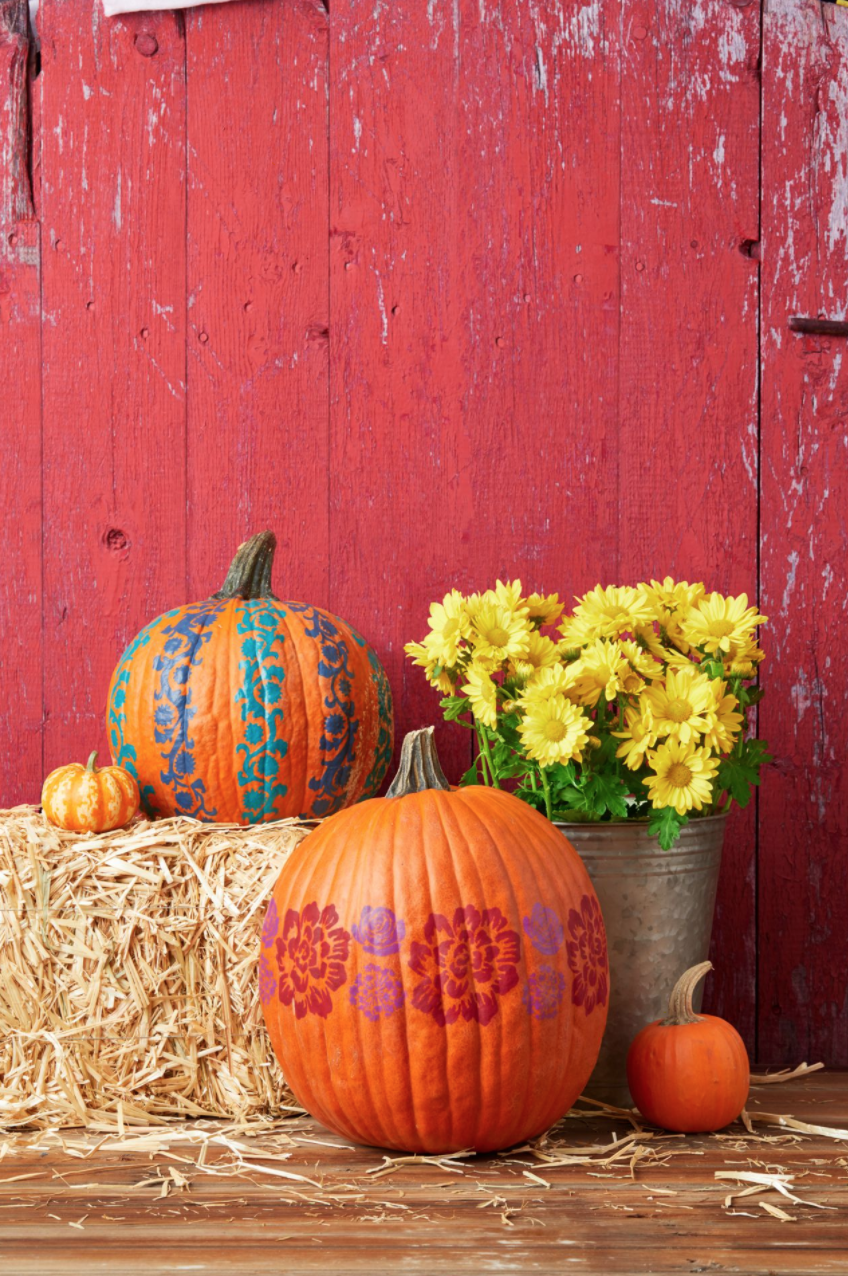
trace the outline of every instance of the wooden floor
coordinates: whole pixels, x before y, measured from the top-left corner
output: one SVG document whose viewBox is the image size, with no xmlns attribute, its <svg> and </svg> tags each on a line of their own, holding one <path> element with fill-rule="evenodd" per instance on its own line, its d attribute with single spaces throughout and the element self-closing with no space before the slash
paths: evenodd
<svg viewBox="0 0 848 1276">
<path fill-rule="evenodd" d="M 749 1102 L 755 1135 L 738 1126 L 723 1136 L 682 1138 L 639 1132 L 625 1119 L 610 1116 L 570 1117 L 536 1147 L 497 1157 L 444 1159 L 439 1163 L 386 1163 L 383 1152 L 351 1147 L 304 1117 L 291 1118 L 272 1134 L 209 1122 L 113 1134 L 74 1131 L 0 1134 L 0 1276 L 113 1273 L 117 1276 L 182 1272 L 258 1274 L 334 1272 L 371 1273 L 634 1273 L 848 1273 L 848 1141 L 788 1132 L 762 1122 L 757 1113 L 782 1113 L 819 1125 L 848 1128 L 848 1074 L 818 1074 L 800 1081 L 758 1088 Z M 730 1193 L 764 1186 L 748 1180 L 715 1179 L 717 1174 L 778 1174 L 789 1196 L 771 1188 L 726 1202 Z"/>
</svg>

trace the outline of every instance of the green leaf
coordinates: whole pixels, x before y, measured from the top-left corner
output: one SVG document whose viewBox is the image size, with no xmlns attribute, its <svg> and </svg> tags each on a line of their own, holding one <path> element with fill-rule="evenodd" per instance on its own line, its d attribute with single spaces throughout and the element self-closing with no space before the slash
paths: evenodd
<svg viewBox="0 0 848 1276">
<path fill-rule="evenodd" d="M 466 698 L 462 696 L 449 696 L 444 698 L 439 702 L 444 712 L 444 717 L 446 721 L 458 721 L 463 714 L 469 711 L 470 707 Z"/>
<path fill-rule="evenodd" d="M 478 762 L 475 758 L 475 762 L 472 765 L 463 775 L 460 780 L 460 786 L 478 785 L 480 782 L 478 771 Z"/>
<path fill-rule="evenodd" d="M 742 743 L 740 753 L 736 756 L 732 755 L 722 760 L 719 765 L 716 785 L 718 792 L 729 792 L 732 798 L 742 808 L 747 807 L 752 795 L 752 788 L 760 783 L 760 767 L 771 759 L 766 742 L 758 739 L 749 739 Z"/>
<path fill-rule="evenodd" d="M 649 823 L 649 832 L 658 838 L 661 848 L 668 851 L 676 841 L 683 826 L 688 823 L 688 817 L 679 815 L 673 807 L 652 808 Z"/>
</svg>

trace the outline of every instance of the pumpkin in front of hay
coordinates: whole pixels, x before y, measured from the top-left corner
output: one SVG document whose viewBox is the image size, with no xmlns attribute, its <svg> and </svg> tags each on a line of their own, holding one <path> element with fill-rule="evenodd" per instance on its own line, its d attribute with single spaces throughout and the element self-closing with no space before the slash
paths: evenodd
<svg viewBox="0 0 848 1276">
<path fill-rule="evenodd" d="M 652 1124 L 679 1133 L 702 1133 L 720 1130 L 738 1118 L 744 1109 L 749 1094 L 750 1070 L 747 1051 L 740 1035 L 730 1023 L 717 1016 L 694 1013 L 693 992 L 698 983 L 713 967 L 708 961 L 688 969 L 675 984 L 670 997 L 667 1017 L 646 1026 L 635 1038 L 628 1053 L 627 1074 L 629 1088 L 639 1110 Z"/>
<path fill-rule="evenodd" d="M 124 827 L 137 813 L 139 806 L 139 790 L 134 777 L 125 769 L 119 766 L 96 767 L 97 750 L 90 754 L 86 765 L 77 762 L 64 765 L 51 772 L 44 782 L 41 798 L 43 813 L 50 823 L 67 831 L 100 833 Z"/>
<path fill-rule="evenodd" d="M 209 599 L 170 611 L 149 624 L 132 642 L 114 671 L 109 694 L 107 723 L 113 759 L 137 777 L 145 810 L 154 815 L 188 815 L 200 820 L 244 824 L 290 817 L 310 818 L 328 815 L 378 791 L 393 751 L 392 695 L 382 665 L 366 641 L 347 623 L 312 605 L 279 601 L 270 588 L 276 537 L 265 531 L 240 546 L 221 590 Z"/>
<path fill-rule="evenodd" d="M 605 934 L 599 904 L 581 860 L 560 833 L 539 813 L 505 791 L 473 786 L 452 790 L 441 772 L 430 729 L 406 737 L 399 771 L 386 798 L 376 798 L 328 819 L 295 849 L 278 879 L 262 930 L 259 972 L 261 1001 L 269 1034 L 284 1075 L 299 1101 L 324 1125 L 362 1143 L 426 1153 L 503 1148 L 540 1134 L 571 1107 L 594 1068 L 606 1021 L 609 989 Z"/>
</svg>

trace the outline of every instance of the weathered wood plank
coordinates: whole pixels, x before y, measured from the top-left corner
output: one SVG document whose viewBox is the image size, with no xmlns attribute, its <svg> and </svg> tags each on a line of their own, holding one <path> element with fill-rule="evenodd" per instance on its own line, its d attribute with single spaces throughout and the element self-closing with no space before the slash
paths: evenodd
<svg viewBox="0 0 848 1276">
<path fill-rule="evenodd" d="M 236 546 L 248 536 L 269 526 L 279 537 L 274 587 L 279 596 L 327 605 L 328 491 L 327 71 L 327 11 L 312 0 L 280 4 L 249 0 L 237 6 L 209 6 L 186 13 L 188 73 L 188 572 L 190 597 L 201 597 L 219 586 Z"/>
<path fill-rule="evenodd" d="M 27 98 L 29 90 L 28 60 L 30 51 L 26 0 L 5 0 L 0 6 L 0 405 L 0 560 L 4 564 L 0 586 L 0 639 L 5 655 L 0 672 L 0 697 L 7 710 L 0 719 L 0 806 L 38 798 L 42 773 L 41 494 L 41 404 L 40 227 L 34 215 L 30 175 Z"/>
<path fill-rule="evenodd" d="M 670 574 L 725 592 L 757 592 L 757 263 L 747 247 L 758 238 L 759 6 L 664 0 L 656 5 L 624 0 L 622 64 L 621 318 L 619 462 L 620 577 L 627 582 Z M 708 989 L 708 1005 L 731 1016 L 753 1050 L 755 1010 L 755 846 L 753 818 L 733 819 L 725 846 L 714 936 L 715 976 Z"/>
<path fill-rule="evenodd" d="M 846 319 L 848 300 L 848 10 L 810 0 L 768 0 L 764 25 L 762 339 L 762 608 L 769 617 L 769 658 L 763 671 L 762 733 L 771 741 L 777 764 L 765 775 L 760 806 L 760 1050 L 762 1057 L 787 1061 L 804 1055 L 848 1062 L 848 898 L 845 891 L 844 849 L 848 835 L 848 782 L 844 724 L 848 702 L 848 649 L 842 637 L 846 610 L 845 567 L 848 538 L 848 352 L 844 338 L 794 334 L 787 325 L 792 314 Z"/>
<path fill-rule="evenodd" d="M 465 0 L 373 5 L 369 0 L 343 0 L 331 15 L 330 156 L 331 246 L 331 596 L 376 643 L 395 689 L 398 733 L 440 717 L 437 696 L 403 657 L 402 643 L 425 633 L 428 604 L 453 586 L 469 591 L 493 585 L 497 576 L 521 576 L 526 586 L 578 591 L 614 566 L 618 539 L 614 480 L 618 321 L 618 4 L 500 6 Z M 470 761 L 467 734 L 441 726 L 438 733 L 447 773 L 455 779 Z"/>
<path fill-rule="evenodd" d="M 184 43 L 178 18 L 166 13 L 105 20 L 100 6 L 45 0 L 40 13 L 43 64 L 44 388 L 44 627 L 46 704 L 45 765 L 49 768 L 99 745 L 106 751 L 105 708 L 109 677 L 125 644 L 147 620 L 185 596 L 185 224 L 184 151 L 185 117 Z"/>
</svg>

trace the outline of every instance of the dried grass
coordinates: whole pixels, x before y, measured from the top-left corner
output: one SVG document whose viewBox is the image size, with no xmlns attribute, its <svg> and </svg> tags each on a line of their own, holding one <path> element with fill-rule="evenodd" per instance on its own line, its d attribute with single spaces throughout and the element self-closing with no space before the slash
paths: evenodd
<svg viewBox="0 0 848 1276">
<path fill-rule="evenodd" d="M 291 820 L 250 827 L 205 824 L 186 818 L 134 823 L 130 828 L 96 836 L 67 833 L 48 824 L 37 808 L 26 806 L 0 812 L 0 1124 L 114 1129 L 193 1115 L 259 1120 L 296 1105 L 275 1064 L 262 1021 L 255 970 L 263 908 L 284 861 L 309 829 Z"/>
</svg>

